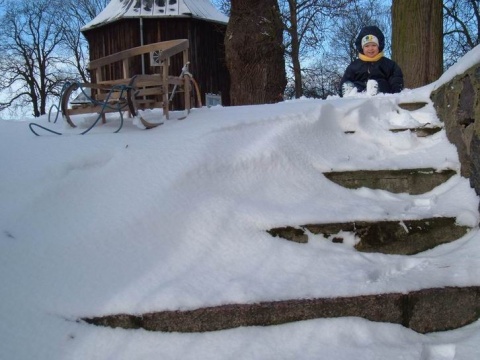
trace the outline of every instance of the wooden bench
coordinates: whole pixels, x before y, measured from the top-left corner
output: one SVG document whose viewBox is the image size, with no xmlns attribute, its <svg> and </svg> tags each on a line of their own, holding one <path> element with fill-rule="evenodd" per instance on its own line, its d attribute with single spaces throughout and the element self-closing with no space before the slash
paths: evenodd
<svg viewBox="0 0 480 360">
<path fill-rule="evenodd" d="M 105 113 L 121 111 L 128 111 L 131 116 L 139 116 L 146 127 L 155 127 L 160 123 L 151 123 L 139 115 L 140 110 L 159 108 L 163 109 L 163 114 L 168 120 L 169 112 L 170 93 L 173 89 L 184 94 L 184 107 L 189 112 L 191 105 L 191 76 L 187 76 L 183 73 L 176 76 L 169 74 L 171 58 L 178 54 L 182 55 L 184 70 L 188 65 L 188 54 L 189 42 L 185 39 L 180 39 L 145 45 L 122 51 L 90 62 L 89 69 L 94 75 L 95 83 L 72 83 L 64 91 L 61 103 L 61 110 L 67 122 L 73 127 L 76 127 L 70 116 L 79 114 L 94 113 L 100 114 L 105 123 Z M 130 74 L 130 66 L 133 58 L 153 53 L 160 73 L 152 74 Z M 71 98 L 73 92 L 79 89 L 90 89 L 91 95 L 87 96 L 90 101 L 79 104 L 72 103 Z M 122 78 L 105 81 L 104 76 L 112 66 L 120 65 L 122 70 Z"/>
</svg>

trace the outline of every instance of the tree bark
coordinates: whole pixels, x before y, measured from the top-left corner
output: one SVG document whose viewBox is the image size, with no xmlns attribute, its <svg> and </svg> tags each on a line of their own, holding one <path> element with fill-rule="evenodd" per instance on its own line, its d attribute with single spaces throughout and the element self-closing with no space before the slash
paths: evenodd
<svg viewBox="0 0 480 360">
<path fill-rule="evenodd" d="M 393 0 L 392 11 L 392 57 L 403 70 L 405 86 L 407 88 L 417 88 L 437 80 L 443 71 L 443 27 L 442 4 L 442 0 L 420 0 L 416 1 L 406 0 Z"/>
<path fill-rule="evenodd" d="M 300 43 L 298 31 L 297 0 L 288 0 L 289 7 L 291 28 L 290 27 L 291 47 L 291 57 L 294 79 L 295 97 L 300 98 L 303 94 L 303 84 L 301 67 L 300 60 Z"/>
<path fill-rule="evenodd" d="M 230 73 L 231 81 L 231 105 L 237 105 L 275 103 L 282 100 L 286 84 L 285 66 L 283 41 L 283 27 L 280 17 L 279 9 L 276 0 L 231 0 L 231 13 L 225 37 L 226 63 Z"/>
</svg>

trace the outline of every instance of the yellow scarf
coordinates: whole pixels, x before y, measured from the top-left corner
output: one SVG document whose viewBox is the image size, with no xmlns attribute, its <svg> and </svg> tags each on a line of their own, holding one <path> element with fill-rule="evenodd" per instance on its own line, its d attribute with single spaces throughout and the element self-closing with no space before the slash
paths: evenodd
<svg viewBox="0 0 480 360">
<path fill-rule="evenodd" d="M 375 56 L 376 57 L 371 58 L 361 53 L 359 53 L 359 56 L 360 60 L 368 62 L 375 62 L 381 59 L 384 55 L 383 51 L 381 52 Z"/>
</svg>

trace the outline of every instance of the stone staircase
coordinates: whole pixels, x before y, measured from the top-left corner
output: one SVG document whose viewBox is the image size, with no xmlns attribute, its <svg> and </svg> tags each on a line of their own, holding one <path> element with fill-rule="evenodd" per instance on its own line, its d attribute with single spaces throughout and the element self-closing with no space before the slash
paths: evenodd
<svg viewBox="0 0 480 360">
<path fill-rule="evenodd" d="M 421 169 L 381 170 L 373 171 L 362 170 L 358 171 L 330 172 L 323 173 L 328 179 L 344 187 L 352 189 L 357 189 L 363 187 L 385 190 L 394 193 L 408 193 L 412 195 L 417 195 L 428 192 L 446 181 L 451 177 L 457 173 L 453 170 L 444 170 L 438 171 L 432 168 L 423 168 Z"/>
<path fill-rule="evenodd" d="M 359 251 L 403 255 L 412 255 L 427 250 L 444 243 L 455 241 L 467 233 L 469 228 L 455 224 L 456 218 L 448 218 L 439 217 L 427 219 L 368 222 L 363 221 L 340 223 L 324 223 L 303 225 L 296 228 L 290 226 L 268 230 L 272 236 L 276 236 L 299 243 L 308 243 L 307 231 L 313 234 L 321 234 L 334 243 L 342 243 L 343 239 L 340 233 L 351 233 L 360 239 L 354 247 Z"/>
<path fill-rule="evenodd" d="M 459 328 L 480 319 L 480 286 L 464 287 L 429 288 L 407 293 L 392 293 L 346 297 L 284 300 L 249 304 L 234 304 L 183 311 L 163 311 L 138 315 L 119 314 L 81 319 L 90 324 L 131 329 L 141 328 L 153 331 L 195 332 L 214 331 L 244 326 L 266 326 L 310 319 L 355 316 L 374 321 L 400 324 L 420 333 L 427 333 Z M 265 231 L 282 241 L 292 241 L 301 246 L 309 241 L 309 237 L 322 234 L 326 242 L 342 243 L 347 233 L 357 239 L 355 250 L 363 252 L 374 252 L 406 256 L 419 253 L 443 244 L 457 240 L 471 229 L 455 224 L 455 218 L 439 217 L 406 220 L 405 216 L 397 220 L 369 222 L 364 220 L 338 223 L 323 223 L 320 218 L 317 224 L 290 224 Z M 431 168 L 393 170 L 330 172 L 323 173 L 329 180 L 349 189 L 364 187 L 384 190 L 394 193 L 423 194 L 440 185 L 457 173 L 453 170 L 438 170 Z M 413 131 L 419 136 L 427 136 L 439 130 L 425 132 L 420 129 L 400 129 Z M 404 104 L 403 109 L 414 110 L 426 104 Z"/>
</svg>

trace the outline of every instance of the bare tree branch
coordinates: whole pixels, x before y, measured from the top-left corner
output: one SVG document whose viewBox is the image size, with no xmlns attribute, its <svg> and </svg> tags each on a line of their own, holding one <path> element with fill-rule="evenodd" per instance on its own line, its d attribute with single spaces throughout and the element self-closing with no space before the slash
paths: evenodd
<svg viewBox="0 0 480 360">
<path fill-rule="evenodd" d="M 467 52 L 480 43 L 480 0 L 443 0 L 444 22 L 444 68 L 448 68 Z"/>
<path fill-rule="evenodd" d="M 345 0 L 341 0 L 333 2 L 324 0 L 279 0 L 284 26 L 287 38 L 285 43 L 286 47 L 286 53 L 290 61 L 294 79 L 295 97 L 301 97 L 303 93 L 302 71 L 301 58 L 309 53 L 323 41 L 327 23 L 324 17 L 328 17 L 336 16 L 343 13 L 349 1 Z"/>
<path fill-rule="evenodd" d="M 60 2 L 56 0 L 42 0 L 34 3 L 27 1 L 15 2 L 11 1 L 7 2 L 6 11 L 2 19 L 0 41 L 0 90 L 8 90 L 12 97 L 2 103 L 2 108 L 12 106 L 16 103 L 31 103 L 34 116 L 45 115 L 48 97 L 53 94 L 55 89 L 60 86 L 59 82 L 64 80 L 63 76 L 58 76 L 58 70 L 62 61 L 56 54 L 56 50 L 63 40 L 63 28 L 56 25 L 56 19 L 60 18 Z"/>
<path fill-rule="evenodd" d="M 87 58 L 87 44 L 80 32 L 80 28 L 89 21 L 108 4 L 109 0 L 40 0 L 33 2 L 29 0 L 3 0 L 0 5 L 5 5 L 0 24 L 0 90 L 3 99 L 0 105 L 0 110 L 27 104 L 31 107 L 34 116 L 39 116 L 46 113 L 47 104 L 60 95 L 64 82 L 80 78 L 84 82 L 88 81 L 89 75 L 86 70 Z"/>
</svg>

